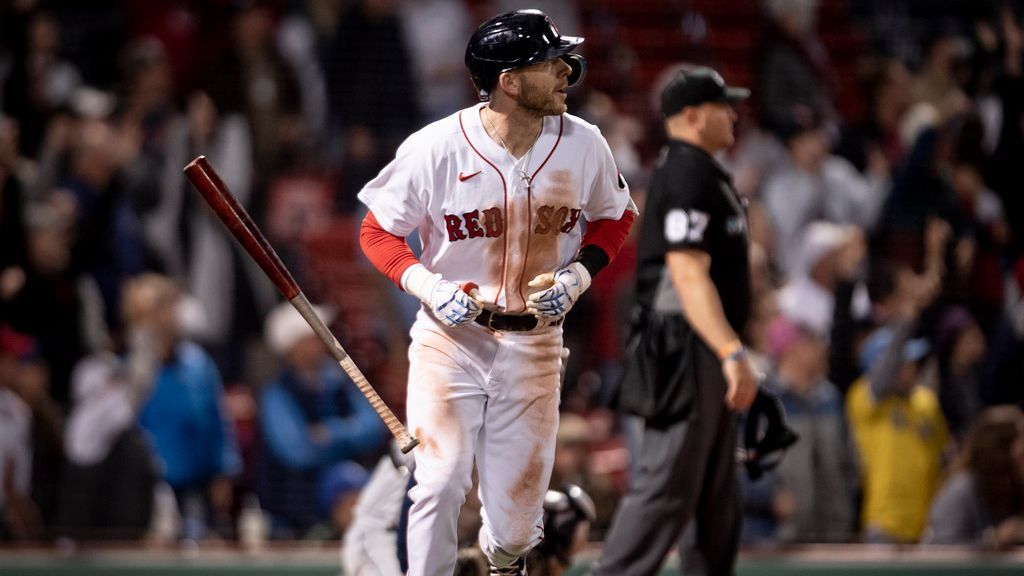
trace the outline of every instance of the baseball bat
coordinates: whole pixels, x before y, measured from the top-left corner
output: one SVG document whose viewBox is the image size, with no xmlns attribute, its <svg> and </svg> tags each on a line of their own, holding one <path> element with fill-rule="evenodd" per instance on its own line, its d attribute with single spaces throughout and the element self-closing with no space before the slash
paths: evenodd
<svg viewBox="0 0 1024 576">
<path fill-rule="evenodd" d="M 403 453 L 407 453 L 419 444 L 389 408 L 315 311 L 273 248 L 242 206 L 237 201 L 220 178 L 205 156 L 198 156 L 184 168 L 184 173 L 214 212 L 282 294 L 302 316 L 325 345 L 344 371 L 349 376 L 383 421 L 397 441 Z"/>
</svg>

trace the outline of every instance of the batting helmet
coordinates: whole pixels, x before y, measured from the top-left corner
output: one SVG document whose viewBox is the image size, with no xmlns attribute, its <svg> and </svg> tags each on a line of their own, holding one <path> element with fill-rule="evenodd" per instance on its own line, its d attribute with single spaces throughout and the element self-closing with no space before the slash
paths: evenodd
<svg viewBox="0 0 1024 576">
<path fill-rule="evenodd" d="M 563 59 L 572 69 L 569 78 L 569 86 L 577 85 L 583 78 L 586 70 L 586 61 L 581 55 L 569 53 L 585 40 L 581 37 L 560 35 L 553 21 L 541 11 L 532 9 L 503 13 L 483 23 L 473 34 L 466 49 L 465 62 L 482 101 L 487 100 L 501 73 L 557 58 Z"/>
</svg>

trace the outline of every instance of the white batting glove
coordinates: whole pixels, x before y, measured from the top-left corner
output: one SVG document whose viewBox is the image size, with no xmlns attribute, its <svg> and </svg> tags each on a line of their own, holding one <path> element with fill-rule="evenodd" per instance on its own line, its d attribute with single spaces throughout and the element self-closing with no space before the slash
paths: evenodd
<svg viewBox="0 0 1024 576">
<path fill-rule="evenodd" d="M 479 316 L 483 309 L 482 303 L 463 291 L 459 284 L 442 279 L 437 274 L 439 281 L 433 289 L 429 305 L 432 312 L 438 320 L 450 327 L 460 326 L 473 321 Z"/>
<path fill-rule="evenodd" d="M 540 289 L 528 295 L 527 304 L 527 310 L 534 314 L 541 320 L 556 321 L 563 318 L 573 306 L 580 296 L 591 285 L 591 276 L 584 266 L 578 262 L 574 262 L 552 273 L 540 274 L 527 284 L 531 287 Z"/>
<path fill-rule="evenodd" d="M 482 302 L 478 298 L 478 291 L 472 296 L 463 291 L 459 284 L 443 279 L 439 273 L 432 273 L 421 264 L 417 264 L 405 270 L 401 280 L 402 286 L 407 292 L 415 295 L 427 305 L 433 315 L 446 326 L 455 327 L 472 322 L 483 310 Z"/>
</svg>

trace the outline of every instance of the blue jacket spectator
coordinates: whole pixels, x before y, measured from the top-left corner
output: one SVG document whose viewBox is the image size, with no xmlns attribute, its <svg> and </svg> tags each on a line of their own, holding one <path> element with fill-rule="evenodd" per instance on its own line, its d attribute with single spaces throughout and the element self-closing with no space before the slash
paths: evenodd
<svg viewBox="0 0 1024 576">
<path fill-rule="evenodd" d="M 385 430 L 374 410 L 336 363 L 329 359 L 323 345 L 297 312 L 285 302 L 268 316 L 266 336 L 271 349 L 285 360 L 285 365 L 279 375 L 266 385 L 260 399 L 260 427 L 266 450 L 261 472 L 260 497 L 262 505 L 273 517 L 272 538 L 302 538 L 316 525 L 328 519 L 317 498 L 317 488 L 323 473 L 337 463 L 373 454 L 384 445 Z M 331 313 L 319 307 L 320 316 L 329 322 Z"/>
<path fill-rule="evenodd" d="M 325 361 L 320 368 L 319 383 L 306 382 L 289 367 L 270 383 L 262 395 L 260 422 L 270 457 L 282 465 L 294 469 L 318 469 L 327 465 L 362 455 L 381 446 L 383 428 L 373 408 L 336 364 Z M 310 389 L 312 384 L 319 385 L 316 389 Z"/>
<path fill-rule="evenodd" d="M 217 476 L 233 476 L 241 470 L 241 462 L 233 429 L 221 405 L 222 385 L 219 373 L 211 358 L 196 344 L 184 342 L 178 345 L 173 357 L 167 360 L 158 370 L 152 395 L 141 415 L 141 425 L 149 431 L 156 451 L 164 465 L 164 478 L 176 491 L 204 486 Z"/>
<path fill-rule="evenodd" d="M 137 333 L 132 337 L 152 340 L 158 362 L 153 378 L 152 392 L 140 413 L 140 424 L 148 433 L 155 452 L 162 465 L 162 477 L 174 491 L 183 522 L 182 536 L 187 539 L 200 539 L 205 536 L 207 524 L 213 523 L 222 533 L 230 530 L 233 489 L 231 478 L 241 470 L 241 461 L 233 428 L 222 402 L 223 391 L 220 374 L 213 361 L 202 348 L 181 338 L 179 303 L 182 296 L 176 284 L 168 278 L 154 274 L 145 274 L 127 283 L 122 314 Z"/>
</svg>

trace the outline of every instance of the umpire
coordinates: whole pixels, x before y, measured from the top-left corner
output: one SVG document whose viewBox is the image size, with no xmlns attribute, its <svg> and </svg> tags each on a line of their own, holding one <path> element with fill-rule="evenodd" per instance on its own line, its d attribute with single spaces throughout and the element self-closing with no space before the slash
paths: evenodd
<svg viewBox="0 0 1024 576">
<path fill-rule="evenodd" d="M 712 155 L 732 145 L 736 113 L 731 104 L 749 97 L 749 90 L 726 86 L 720 75 L 708 67 L 694 67 L 679 72 L 662 91 L 661 103 L 669 142 L 653 175 L 640 234 L 637 291 L 638 307 L 628 349 L 626 376 L 618 396 L 618 408 L 642 417 L 644 422 L 630 491 L 621 502 L 593 576 L 635 576 L 656 574 L 673 544 L 679 544 L 681 554 L 689 549 L 680 543 L 682 529 L 695 517 L 697 526 L 696 546 L 710 575 L 733 575 L 741 525 L 741 510 L 736 473 L 736 414 L 750 406 L 757 392 L 757 379 L 738 336 L 750 315 L 751 303 L 746 209 L 729 176 Z"/>
</svg>

